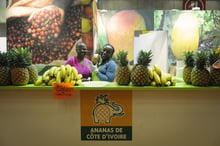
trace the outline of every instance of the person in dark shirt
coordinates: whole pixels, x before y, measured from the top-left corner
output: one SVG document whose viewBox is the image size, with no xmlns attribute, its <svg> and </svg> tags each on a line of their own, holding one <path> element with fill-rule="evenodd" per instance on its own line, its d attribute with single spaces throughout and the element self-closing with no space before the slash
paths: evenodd
<svg viewBox="0 0 220 146">
<path fill-rule="evenodd" d="M 112 59 L 112 57 L 114 53 L 115 49 L 114 48 L 111 44 L 107 44 L 103 46 L 103 51 L 101 55 L 101 63 L 97 65 L 98 68 L 94 71 L 96 76 L 97 76 L 98 79 L 102 81 L 106 81 L 113 82 L 115 77 L 115 73 L 117 66 L 116 62 Z"/>
</svg>

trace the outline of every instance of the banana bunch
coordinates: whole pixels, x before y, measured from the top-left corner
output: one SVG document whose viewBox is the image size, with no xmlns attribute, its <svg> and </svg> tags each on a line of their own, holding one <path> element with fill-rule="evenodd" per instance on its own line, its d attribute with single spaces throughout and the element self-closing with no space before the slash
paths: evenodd
<svg viewBox="0 0 220 146">
<path fill-rule="evenodd" d="M 40 78 L 33 84 L 37 85 L 35 86 L 44 84 L 46 85 L 51 86 L 54 84 L 61 83 L 61 82 L 68 83 L 72 83 L 73 85 L 77 85 L 81 84 L 82 80 L 82 74 L 78 74 L 78 72 L 76 68 L 69 65 L 62 65 L 58 67 L 56 66 L 54 66 L 49 69 L 45 71 L 41 78 Z"/>
<path fill-rule="evenodd" d="M 174 77 L 172 75 L 168 73 L 164 73 L 158 66 L 158 65 L 155 64 L 152 68 L 148 68 L 148 71 L 149 77 L 151 81 L 151 86 L 174 86 L 176 85 L 176 81 Z"/>
</svg>

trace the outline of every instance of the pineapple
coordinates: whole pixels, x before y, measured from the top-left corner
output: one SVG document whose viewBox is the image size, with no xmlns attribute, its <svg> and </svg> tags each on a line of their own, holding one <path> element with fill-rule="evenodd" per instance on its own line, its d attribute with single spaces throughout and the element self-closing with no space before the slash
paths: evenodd
<svg viewBox="0 0 220 146">
<path fill-rule="evenodd" d="M 0 85 L 9 85 L 10 83 L 10 74 L 9 61 L 9 57 L 7 52 L 3 52 L 1 53 L 0 51 Z"/>
<path fill-rule="evenodd" d="M 206 68 L 207 63 L 208 59 L 207 53 L 204 51 L 202 52 L 197 52 L 195 55 L 195 65 L 192 70 L 191 75 L 191 77 L 192 85 L 197 86 L 208 86 L 209 84 L 210 76 L 209 72 Z"/>
<path fill-rule="evenodd" d="M 38 71 L 35 65 L 30 65 L 27 67 L 29 74 L 29 82 L 27 83 L 32 84 L 36 83 L 34 82 L 37 81 L 38 77 Z"/>
<path fill-rule="evenodd" d="M 209 54 L 209 58 L 210 72 L 210 84 L 214 86 L 220 86 L 220 69 L 217 69 L 213 67 L 213 65 L 219 58 L 220 60 L 220 51 L 218 54 L 218 50 L 211 50 Z"/>
<path fill-rule="evenodd" d="M 29 73 L 27 67 L 31 65 L 31 59 L 29 50 L 26 48 L 17 48 L 19 49 L 13 48 L 15 49 L 11 49 L 10 52 L 11 60 L 10 58 L 11 72 L 11 80 L 13 85 L 24 85 L 28 84 L 29 80 Z"/>
<path fill-rule="evenodd" d="M 191 84 L 191 72 L 194 66 L 194 55 L 192 51 L 188 51 L 184 53 L 184 55 L 185 59 L 184 57 L 185 66 L 183 70 L 183 79 L 186 84 Z"/>
<path fill-rule="evenodd" d="M 116 71 L 116 83 L 119 85 L 129 85 L 130 81 L 131 73 L 130 68 L 128 66 L 128 60 L 127 58 L 128 52 L 123 51 L 119 51 L 117 55 L 116 53 L 116 62 L 118 65 L 118 67 Z"/>
<path fill-rule="evenodd" d="M 137 62 L 137 64 L 135 64 L 131 71 L 131 81 L 134 86 L 145 86 L 150 84 L 150 80 L 148 72 L 148 67 L 152 59 L 152 52 L 151 50 L 147 51 L 145 51 L 141 50 L 138 55 Z"/>
</svg>

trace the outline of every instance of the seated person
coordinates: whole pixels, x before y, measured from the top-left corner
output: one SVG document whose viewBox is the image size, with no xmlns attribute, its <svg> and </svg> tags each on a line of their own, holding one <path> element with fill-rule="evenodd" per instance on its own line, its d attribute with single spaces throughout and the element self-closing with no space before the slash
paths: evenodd
<svg viewBox="0 0 220 146">
<path fill-rule="evenodd" d="M 83 78 L 83 80 L 85 80 L 91 78 L 92 67 L 92 63 L 89 59 L 85 57 L 87 51 L 87 47 L 85 43 L 83 42 L 78 42 L 76 45 L 76 50 L 77 56 L 74 56 L 68 59 L 65 63 L 66 64 L 68 64 L 75 67 L 78 71 L 79 74 L 82 74 Z"/>
<path fill-rule="evenodd" d="M 103 46 L 103 51 L 101 55 L 101 62 L 102 63 L 98 64 L 98 68 L 94 71 L 95 75 L 99 80 L 103 81 L 107 81 L 111 82 L 114 81 L 116 68 L 117 68 L 117 64 L 116 63 L 112 58 L 113 55 L 115 50 L 114 51 L 114 47 L 110 44 L 107 44 Z"/>
</svg>

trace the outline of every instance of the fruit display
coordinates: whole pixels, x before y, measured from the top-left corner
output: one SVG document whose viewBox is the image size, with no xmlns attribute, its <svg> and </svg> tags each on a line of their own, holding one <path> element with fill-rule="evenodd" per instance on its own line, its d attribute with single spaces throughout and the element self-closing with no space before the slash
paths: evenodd
<svg viewBox="0 0 220 146">
<path fill-rule="evenodd" d="M 220 49 L 213 49 L 209 50 L 206 50 L 199 52 L 186 51 L 184 54 L 184 60 L 185 66 L 183 70 L 183 81 L 187 84 L 195 86 L 220 86 L 220 71 L 218 63 L 220 58 Z"/>
<path fill-rule="evenodd" d="M 32 64 L 32 58 L 30 50 L 27 48 L 14 48 L 16 49 L 11 49 L 9 52 L 10 64 L 9 62 L 11 74 L 11 81 L 13 85 L 25 85 L 29 83 L 33 83 L 38 77 L 38 73 L 36 68 Z"/>
<path fill-rule="evenodd" d="M 137 64 L 135 64 L 131 71 L 131 81 L 132 85 L 137 86 L 144 86 L 149 85 L 150 81 L 149 75 L 148 72 L 148 67 L 152 59 L 152 52 L 151 50 L 147 51 L 145 51 L 141 50 L 138 55 L 137 62 Z"/>
<path fill-rule="evenodd" d="M 43 73 L 42 77 L 41 77 L 36 81 L 35 81 L 34 85 L 38 86 L 41 85 L 45 85 L 52 86 L 54 84 L 63 83 L 61 82 L 68 83 L 72 83 L 74 85 L 80 85 L 82 81 L 82 74 L 78 74 L 78 72 L 76 68 L 69 65 L 63 65 L 59 66 L 54 66 L 47 70 Z"/>
<path fill-rule="evenodd" d="M 10 83 L 10 74 L 9 61 L 8 52 L 0 52 L 0 85 L 9 85 Z"/>
<path fill-rule="evenodd" d="M 125 51 L 122 50 L 117 53 L 119 54 L 116 54 L 116 62 L 118 65 L 117 69 L 116 70 L 115 80 L 118 85 L 129 85 L 130 83 L 131 73 L 130 69 L 128 65 L 128 61 L 127 57 L 128 53 L 129 52 Z"/>
<path fill-rule="evenodd" d="M 185 66 L 183 70 L 183 79 L 186 84 L 191 84 L 191 73 L 194 66 L 194 53 L 191 51 L 186 51 L 184 54 L 184 60 Z"/>
<path fill-rule="evenodd" d="M 195 64 L 193 68 L 191 73 L 191 77 L 192 85 L 197 86 L 208 86 L 210 81 L 210 74 L 208 70 L 207 71 L 208 63 L 207 65 L 208 61 L 208 55 L 206 51 L 201 51 L 203 52 L 196 52 L 195 57 Z"/>
<path fill-rule="evenodd" d="M 159 66 L 155 64 L 153 67 L 149 68 L 148 67 L 148 72 L 150 80 L 150 85 L 153 86 L 174 86 L 176 85 L 176 81 L 175 77 L 168 73 L 166 73 L 158 67 Z"/>
<path fill-rule="evenodd" d="M 188 12 L 180 14 L 180 15 L 173 27 L 171 35 L 171 47 L 172 51 L 176 58 L 176 59 L 181 60 L 184 58 L 184 52 L 187 51 L 197 51 L 199 43 L 199 28 L 198 26 L 196 17 L 191 13 L 186 13 Z"/>
</svg>

